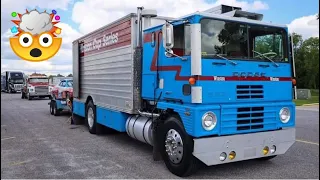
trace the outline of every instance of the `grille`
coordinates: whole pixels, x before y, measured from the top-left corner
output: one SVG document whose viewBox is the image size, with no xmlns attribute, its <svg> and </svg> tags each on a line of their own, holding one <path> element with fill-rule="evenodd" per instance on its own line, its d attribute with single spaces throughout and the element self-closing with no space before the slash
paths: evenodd
<svg viewBox="0 0 320 180">
<path fill-rule="evenodd" d="M 242 108 L 237 108 L 237 130 L 239 131 L 246 130 L 263 129 L 264 127 L 264 107 L 240 107 Z"/>
<path fill-rule="evenodd" d="M 14 87 L 17 91 L 18 90 L 22 89 L 23 85 L 21 84 L 15 84 Z"/>
<path fill-rule="evenodd" d="M 40 87 L 35 87 L 35 92 L 38 93 L 48 93 L 48 87 L 46 86 L 38 86 Z"/>
<path fill-rule="evenodd" d="M 260 99 L 264 98 L 263 90 L 263 86 L 261 85 L 237 85 L 236 89 L 237 93 L 237 99 Z"/>
</svg>

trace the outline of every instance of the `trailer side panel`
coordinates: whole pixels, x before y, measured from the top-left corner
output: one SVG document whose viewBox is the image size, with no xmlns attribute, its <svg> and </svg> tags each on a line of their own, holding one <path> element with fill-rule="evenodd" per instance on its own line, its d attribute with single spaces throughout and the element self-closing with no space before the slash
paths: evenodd
<svg viewBox="0 0 320 180">
<path fill-rule="evenodd" d="M 134 37 L 132 23 L 132 17 L 128 17 L 99 30 L 89 35 L 78 40 L 80 50 L 79 55 L 79 74 L 76 76 L 79 76 L 79 98 L 82 102 L 86 101 L 88 96 L 92 97 L 95 105 L 104 107 L 118 111 L 130 113 L 134 112 L 134 98 L 133 93 L 134 81 L 135 81 L 133 72 L 136 67 L 133 61 L 133 56 L 134 48 L 132 44 L 134 42 L 132 38 Z M 78 67 L 76 66 L 74 70 L 76 71 Z"/>
</svg>

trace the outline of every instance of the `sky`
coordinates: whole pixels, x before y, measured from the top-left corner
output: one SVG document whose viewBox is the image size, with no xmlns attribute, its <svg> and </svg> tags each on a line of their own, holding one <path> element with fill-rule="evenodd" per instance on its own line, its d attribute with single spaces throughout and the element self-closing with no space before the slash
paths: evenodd
<svg viewBox="0 0 320 180">
<path fill-rule="evenodd" d="M 319 20 L 316 20 L 316 16 L 319 12 L 319 0 L 160 0 L 116 0 L 56 0 L 52 1 L 46 0 L 1 0 L 1 72 L 8 70 L 24 71 L 27 75 L 33 72 L 51 74 L 55 75 L 59 73 L 65 75 L 72 73 L 72 41 L 90 32 L 130 13 L 135 13 L 138 6 L 142 6 L 148 9 L 156 9 L 159 16 L 178 17 L 198 11 L 202 11 L 220 4 L 224 4 L 241 7 L 243 10 L 260 13 L 264 15 L 263 21 L 287 25 L 290 32 L 295 32 L 302 35 L 304 39 L 311 37 L 319 37 Z M 22 60 L 14 54 L 10 47 L 9 38 L 13 36 L 10 30 L 14 25 L 11 21 L 15 18 L 11 17 L 11 12 L 24 13 L 26 9 L 30 10 L 35 9 L 50 12 L 54 9 L 61 18 L 57 26 L 62 29 L 61 35 L 63 42 L 59 52 L 52 58 L 43 62 L 29 62 Z"/>
</svg>

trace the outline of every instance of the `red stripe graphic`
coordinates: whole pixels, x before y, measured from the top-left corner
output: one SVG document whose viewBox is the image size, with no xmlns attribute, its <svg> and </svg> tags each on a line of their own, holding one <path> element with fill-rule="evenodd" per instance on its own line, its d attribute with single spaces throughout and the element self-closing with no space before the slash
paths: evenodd
<svg viewBox="0 0 320 180">
<path fill-rule="evenodd" d="M 292 81 L 292 77 L 248 77 L 228 76 L 181 76 L 180 74 L 181 70 L 181 66 L 157 66 L 157 59 L 159 51 L 159 47 L 158 37 L 159 31 L 155 33 L 156 44 L 155 48 L 150 69 L 152 71 L 176 71 L 175 80 L 180 81 L 187 81 L 190 79 L 189 78 L 193 77 L 197 80 L 204 81 Z M 150 42 L 151 40 L 151 33 L 149 33 L 144 35 L 144 42 Z M 161 40 L 161 36 L 160 38 L 159 40 Z"/>
</svg>

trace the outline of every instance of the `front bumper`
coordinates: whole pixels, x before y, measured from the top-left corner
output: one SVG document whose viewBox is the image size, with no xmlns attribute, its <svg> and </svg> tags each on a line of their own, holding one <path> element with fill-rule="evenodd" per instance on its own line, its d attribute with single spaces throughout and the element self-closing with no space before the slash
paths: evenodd
<svg viewBox="0 0 320 180">
<path fill-rule="evenodd" d="M 41 93 L 33 92 L 29 92 L 30 96 L 48 96 L 49 98 L 50 94 L 51 93 Z"/>
<path fill-rule="evenodd" d="M 289 128 L 287 129 L 264 132 L 245 134 L 215 137 L 204 138 L 194 139 L 194 150 L 193 155 L 208 166 L 212 165 L 221 164 L 252 159 L 269 156 L 283 154 L 294 144 L 295 140 L 295 128 Z M 220 161 L 219 157 L 222 152 L 224 152 L 228 155 L 232 151 L 236 152 L 236 156 L 232 161 L 227 157 L 224 161 Z M 262 151 L 265 146 L 271 147 L 272 145 L 276 145 L 276 150 L 274 154 L 268 153 L 267 155 L 263 155 Z"/>
</svg>

